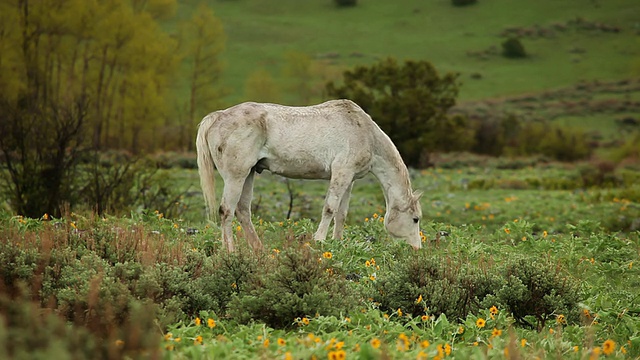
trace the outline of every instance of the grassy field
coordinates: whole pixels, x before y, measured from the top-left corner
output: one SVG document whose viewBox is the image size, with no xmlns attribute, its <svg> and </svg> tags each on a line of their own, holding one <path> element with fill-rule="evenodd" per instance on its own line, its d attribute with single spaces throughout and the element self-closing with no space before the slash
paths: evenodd
<svg viewBox="0 0 640 360">
<path fill-rule="evenodd" d="M 192 189 L 198 178 L 195 170 L 166 170 L 185 195 L 180 199 L 181 217 L 170 218 L 149 210 L 118 217 L 71 213 L 60 219 L 28 219 L 0 214 L 0 269 L 5 309 L 0 327 L 5 344 L 0 351 L 18 358 L 36 353 L 57 357 L 72 354 L 81 359 L 91 354 L 106 358 L 159 356 L 167 359 L 256 358 L 274 359 L 493 358 L 638 358 L 640 354 L 640 289 L 638 266 L 640 259 L 640 172 L 632 167 L 615 169 L 597 186 L 588 186 L 591 172 L 586 165 L 545 164 L 533 159 L 504 160 L 468 157 L 441 159 L 439 168 L 412 172 L 414 187 L 423 190 L 423 250 L 417 252 L 387 235 L 383 227 L 384 199 L 374 178 L 361 179 L 355 186 L 344 240 L 311 241 L 327 183 L 296 181 L 287 185 L 282 179 L 264 174 L 256 179 L 254 222 L 266 248 L 261 255 L 247 251 L 241 228 L 234 225 L 240 252 L 231 257 L 220 251 L 219 229 L 204 221 L 201 195 Z M 34 314 L 57 313 L 74 326 L 51 332 L 57 322 Z M 287 221 L 290 193 L 294 195 L 291 219 Z M 8 303 L 25 291 L 29 300 Z"/>
<path fill-rule="evenodd" d="M 343 70 L 357 64 L 366 64 L 388 56 L 403 59 L 422 59 L 430 61 L 441 71 L 461 72 L 461 101 L 474 100 L 532 92 L 572 85 L 581 80 L 629 78 L 640 75 L 639 24 L 636 15 L 640 10 L 640 3 L 630 0 L 594 1 L 565 1 L 541 0 L 524 5 L 508 0 L 481 1 L 473 6 L 458 8 L 451 6 L 449 1 L 430 1 L 401 0 L 392 2 L 377 0 L 361 1 L 356 7 L 344 9 L 335 7 L 332 1 L 306 1 L 282 0 L 275 3 L 264 0 L 245 1 L 218 1 L 211 5 L 224 24 L 228 39 L 225 61 L 224 81 L 233 94 L 227 100 L 232 103 L 242 100 L 244 83 L 248 75 L 257 68 L 264 68 L 284 87 L 287 80 L 282 73 L 285 53 L 290 52 L 305 53 L 315 58 L 319 71 L 318 78 L 333 79 Z M 468 56 L 468 52 L 484 51 L 493 46 L 499 48 L 505 38 L 499 35 L 507 28 L 551 28 L 556 24 L 568 25 L 565 31 L 555 31 L 548 36 L 520 36 L 531 57 L 524 60 L 509 60 L 497 55 L 482 57 Z M 579 17 L 587 23 L 619 27 L 619 33 L 599 31 L 569 24 Z M 180 17 L 188 17 L 198 1 L 183 1 L 179 9 Z M 295 101 L 295 97 L 289 93 L 285 101 Z M 482 79 L 471 79 L 471 74 L 480 74 Z"/>
</svg>

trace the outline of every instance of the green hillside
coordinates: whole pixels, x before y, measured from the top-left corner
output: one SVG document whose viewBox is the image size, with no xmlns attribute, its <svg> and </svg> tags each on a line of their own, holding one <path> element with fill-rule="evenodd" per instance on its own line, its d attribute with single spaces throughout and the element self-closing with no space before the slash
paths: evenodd
<svg viewBox="0 0 640 360">
<path fill-rule="evenodd" d="M 362 0 L 354 8 L 339 8 L 330 0 L 301 1 L 293 0 L 229 0 L 210 3 L 224 25 L 228 40 L 224 57 L 226 64 L 223 81 L 230 91 L 227 103 L 242 101 L 246 77 L 257 69 L 265 69 L 283 89 L 283 102 L 294 101 L 294 97 L 286 91 L 283 71 L 284 55 L 289 52 L 306 53 L 314 59 L 318 68 L 315 85 L 318 89 L 317 98 L 321 98 L 320 87 L 324 80 L 340 78 L 341 71 L 357 64 L 365 64 L 389 56 L 401 59 L 422 59 L 430 61 L 441 71 L 461 72 L 461 100 L 473 100 L 532 92 L 572 85 L 582 80 L 630 78 L 640 74 L 640 2 L 633 0 L 565 0 L 543 0 L 526 2 L 509 0 L 480 0 L 475 6 L 455 7 L 447 0 L 430 1 L 408 0 L 387 1 L 381 0 Z M 518 33 L 530 57 L 522 60 L 511 60 L 500 56 L 500 44 L 506 37 L 500 35 L 509 27 Z M 199 1 L 185 0 L 179 5 L 179 18 L 189 17 Z"/>
</svg>

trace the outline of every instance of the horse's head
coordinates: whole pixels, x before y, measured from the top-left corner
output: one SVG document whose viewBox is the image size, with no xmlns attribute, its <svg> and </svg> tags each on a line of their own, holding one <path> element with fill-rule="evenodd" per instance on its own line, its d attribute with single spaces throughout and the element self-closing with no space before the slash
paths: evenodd
<svg viewBox="0 0 640 360">
<path fill-rule="evenodd" d="M 385 216 L 384 223 L 388 232 L 394 237 L 403 239 L 416 249 L 421 248 L 421 244 L 420 227 L 419 223 L 422 216 L 422 212 L 419 199 L 422 194 L 419 192 L 415 192 L 410 195 L 407 203 L 401 206 L 394 206 L 389 208 Z"/>
</svg>

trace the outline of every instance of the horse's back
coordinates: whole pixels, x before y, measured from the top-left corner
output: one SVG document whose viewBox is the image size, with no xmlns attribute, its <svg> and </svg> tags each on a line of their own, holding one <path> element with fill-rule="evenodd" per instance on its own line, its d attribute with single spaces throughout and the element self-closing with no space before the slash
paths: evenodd
<svg viewBox="0 0 640 360">
<path fill-rule="evenodd" d="M 360 176 L 369 171 L 374 136 L 374 132 L 379 130 L 368 115 L 356 104 L 348 100 L 332 100 L 318 105 L 300 107 L 296 107 L 265 103 L 247 102 L 213 113 L 212 139 L 221 156 L 230 143 L 241 149 L 246 156 L 254 157 L 259 170 L 267 169 L 274 173 L 295 178 L 330 178 L 332 168 L 337 164 L 353 168 L 354 173 Z M 226 153 L 229 156 L 238 156 L 238 151 Z"/>
</svg>

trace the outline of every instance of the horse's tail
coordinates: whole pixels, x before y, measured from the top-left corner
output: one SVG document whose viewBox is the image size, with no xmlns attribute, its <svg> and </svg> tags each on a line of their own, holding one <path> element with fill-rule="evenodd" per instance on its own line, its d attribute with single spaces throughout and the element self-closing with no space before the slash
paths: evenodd
<svg viewBox="0 0 640 360">
<path fill-rule="evenodd" d="M 215 113 L 211 113 L 203 118 L 199 125 L 196 139 L 197 161 L 201 186 L 207 210 L 207 216 L 209 220 L 215 220 L 216 218 L 215 213 L 216 203 L 214 163 L 209 146 L 207 135 L 215 119 Z"/>
</svg>

